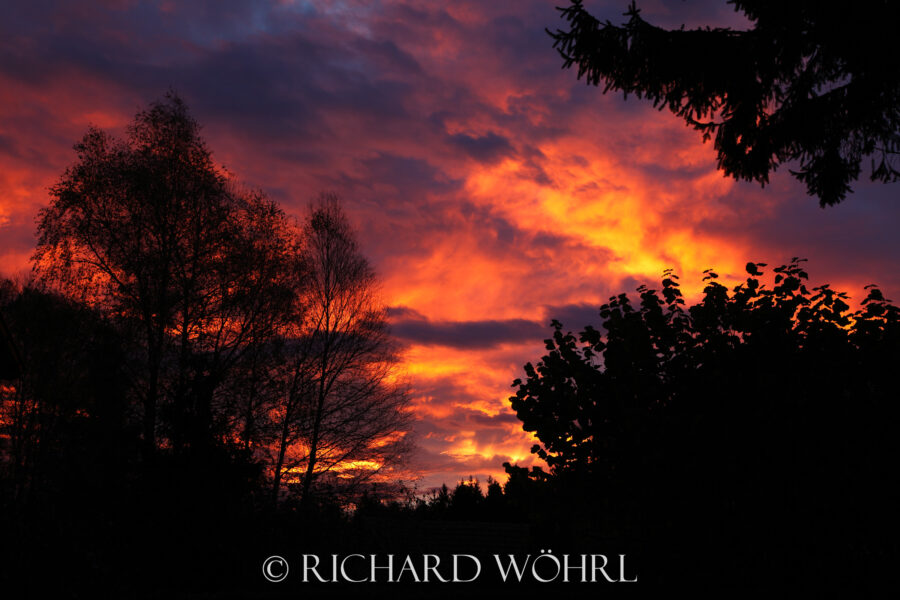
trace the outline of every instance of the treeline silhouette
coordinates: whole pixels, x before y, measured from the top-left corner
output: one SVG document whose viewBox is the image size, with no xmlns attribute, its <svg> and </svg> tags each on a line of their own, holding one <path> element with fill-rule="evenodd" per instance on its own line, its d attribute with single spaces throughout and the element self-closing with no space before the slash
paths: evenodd
<svg viewBox="0 0 900 600">
<path fill-rule="evenodd" d="M 403 486 L 386 494 L 379 493 L 377 485 L 364 490 L 357 501 L 354 514 L 358 517 L 377 516 L 415 516 L 428 519 L 523 522 L 528 520 L 526 495 L 518 485 L 516 477 L 503 484 L 489 476 L 483 489 L 479 481 L 470 476 L 468 480 L 459 481 L 452 490 L 445 484 L 438 488 L 425 493 Z"/>
<path fill-rule="evenodd" d="M 491 538 L 504 531 L 523 553 L 549 547 L 566 553 L 627 553 L 638 567 L 643 590 L 683 589 L 698 593 L 758 590 L 826 591 L 836 588 L 874 593 L 890 582 L 898 552 L 898 492 L 895 469 L 900 441 L 896 433 L 900 420 L 895 369 L 900 357 L 900 310 L 873 284 L 854 310 L 848 295 L 826 284 L 811 288 L 802 259 L 795 259 L 765 275 L 765 264 L 747 263 L 748 279 L 730 290 L 718 282 L 718 274 L 707 269 L 702 298 L 690 307 L 685 303 L 677 275 L 667 270 L 657 291 L 641 285 L 636 301 L 623 292 L 600 307 L 601 329 L 588 326 L 575 335 L 554 320 L 545 357 L 526 365 L 511 402 L 526 431 L 534 432 L 540 443 L 531 450 L 548 465 L 529 469 L 505 463 L 508 479 L 503 485 L 490 479 L 483 490 L 473 480 L 418 496 L 389 500 L 364 494 L 355 517 L 385 538 L 390 528 L 403 529 L 406 541 L 430 534 L 435 545 L 454 540 L 423 525 L 435 520 L 446 523 L 444 532 L 453 532 L 455 522 L 526 524 L 526 529 L 466 529 L 467 541 L 452 548 L 495 550 L 504 546 Z"/>
<path fill-rule="evenodd" d="M 796 259 L 764 276 L 765 264 L 747 263 L 747 281 L 729 290 L 708 270 L 701 300 L 687 307 L 674 272 L 665 273 L 659 291 L 642 286 L 635 301 L 623 292 L 600 307 L 601 326 L 571 333 L 554 320 L 544 356 L 515 381 L 511 407 L 539 443 L 532 449 L 547 468 L 505 464 L 507 482 L 469 480 L 424 494 L 396 483 L 410 449 L 408 388 L 396 374 L 397 354 L 375 286 L 375 278 L 335 197 L 315 202 L 298 225 L 262 194 L 241 189 L 214 164 L 183 103 L 174 95 L 138 114 L 124 141 L 92 129 L 77 147 L 79 158 L 51 191 L 51 203 L 39 218 L 34 280 L 1 280 L 0 527 L 3 531 L 0 588 L 14 595 L 173 595 L 261 589 L 260 563 L 266 556 L 340 552 L 460 552 L 628 554 L 644 586 L 701 590 L 768 588 L 812 589 L 840 585 L 874 589 L 889 578 L 897 555 L 897 365 L 900 358 L 900 311 L 873 285 L 855 310 L 848 296 L 825 285 L 809 288 L 803 261 Z"/>
<path fill-rule="evenodd" d="M 293 219 L 261 192 L 245 189 L 215 163 L 183 101 L 174 92 L 137 114 L 122 140 L 92 128 L 76 146 L 77 160 L 50 190 L 50 203 L 39 215 L 33 277 L 0 280 L 0 311 L 3 315 L 0 400 L 0 509 L 4 536 L 0 589 L 67 593 L 104 587 L 124 591 L 223 589 L 235 581 L 258 581 L 259 558 L 276 539 L 302 531 L 312 539 L 343 519 L 340 512 L 368 481 L 395 477 L 411 451 L 409 389 L 399 371 L 399 348 L 390 335 L 375 275 L 336 196 L 326 194 L 311 203 L 300 219 Z"/>
<path fill-rule="evenodd" d="M 547 354 L 536 364 L 527 364 L 511 403 L 526 431 L 533 431 L 541 442 L 531 450 L 547 462 L 550 471 L 535 468 L 526 476 L 550 489 L 556 504 L 566 507 L 559 522 L 574 541 L 591 532 L 635 543 L 642 558 L 644 581 L 681 585 L 690 589 L 827 589 L 835 586 L 875 590 L 890 580 L 897 554 L 898 527 L 895 464 L 900 448 L 896 367 L 900 358 L 900 311 L 873 285 L 856 310 L 851 310 L 848 296 L 825 285 L 809 289 L 803 261 L 795 259 L 763 278 L 763 263 L 747 263 L 748 280 L 730 290 L 717 282 L 718 274 L 708 269 L 702 299 L 687 308 L 675 273 L 666 272 L 659 291 L 642 286 L 637 301 L 622 293 L 600 307 L 603 332 L 588 326 L 576 336 L 554 321 L 552 338 L 546 340 Z M 525 476 L 517 467 L 507 465 L 509 472 Z"/>
</svg>

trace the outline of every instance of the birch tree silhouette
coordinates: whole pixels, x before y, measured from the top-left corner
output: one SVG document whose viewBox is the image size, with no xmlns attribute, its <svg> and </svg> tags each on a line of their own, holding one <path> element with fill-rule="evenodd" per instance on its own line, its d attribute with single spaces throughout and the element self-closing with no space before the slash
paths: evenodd
<svg viewBox="0 0 900 600">
<path fill-rule="evenodd" d="M 301 301 L 302 310 L 284 345 L 287 369 L 273 488 L 276 498 L 285 468 L 299 474 L 301 495 L 305 503 L 313 499 L 314 482 L 328 479 L 344 488 L 353 487 L 380 472 L 385 472 L 403 463 L 411 448 L 409 429 L 411 418 L 408 388 L 398 368 L 398 347 L 389 334 L 385 307 L 378 299 L 378 282 L 372 267 L 360 251 L 355 234 L 336 196 L 324 195 L 308 209 L 303 229 L 304 254 L 309 276 Z"/>
<path fill-rule="evenodd" d="M 182 99 L 172 94 L 137 115 L 124 141 L 92 128 L 76 146 L 78 160 L 51 190 L 51 204 L 40 212 L 38 228 L 39 240 L 33 259 L 38 274 L 76 299 L 98 308 L 130 329 L 143 354 L 142 368 L 134 380 L 143 405 L 143 439 L 148 459 L 156 451 L 159 430 L 177 454 L 189 448 L 200 450 L 217 432 L 213 422 L 215 393 L 247 350 L 273 333 L 293 293 L 287 278 L 291 240 L 289 226 L 281 209 L 261 193 L 241 191 L 215 163 Z M 167 412 L 161 421 L 159 409 Z"/>
</svg>

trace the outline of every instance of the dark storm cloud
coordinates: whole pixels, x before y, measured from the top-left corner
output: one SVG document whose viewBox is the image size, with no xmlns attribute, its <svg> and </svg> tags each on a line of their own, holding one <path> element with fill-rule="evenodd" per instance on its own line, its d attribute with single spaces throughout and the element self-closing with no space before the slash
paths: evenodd
<svg viewBox="0 0 900 600">
<path fill-rule="evenodd" d="M 510 413 L 500 413 L 492 416 L 481 413 L 474 413 L 468 417 L 468 421 L 476 424 L 480 427 L 493 428 L 502 428 L 506 429 L 505 425 L 512 424 L 518 425 L 521 423 L 516 414 Z"/>
<path fill-rule="evenodd" d="M 490 132 L 482 136 L 472 136 L 465 134 L 456 134 L 448 137 L 451 144 L 458 147 L 471 157 L 482 162 L 493 162 L 513 153 L 513 149 L 508 139 L 493 132 Z"/>
<path fill-rule="evenodd" d="M 488 348 L 506 343 L 519 343 L 539 339 L 544 333 L 539 323 L 523 319 L 452 322 L 440 321 L 434 322 L 423 319 L 399 319 L 393 321 L 391 329 L 393 334 L 399 338 L 416 344 L 446 346 L 461 348 Z"/>
<path fill-rule="evenodd" d="M 599 325 L 601 318 L 599 315 L 599 307 L 602 302 L 598 302 L 596 305 L 590 304 L 574 304 L 551 306 L 544 307 L 547 320 L 544 337 L 549 337 L 549 333 L 553 331 L 550 327 L 550 321 L 555 320 L 559 322 L 563 325 L 565 331 L 577 332 L 583 330 L 586 326 L 591 325 L 599 329 Z M 604 303 L 607 299 L 603 298 Z"/>
<path fill-rule="evenodd" d="M 458 189 L 463 181 L 448 178 L 445 174 L 426 160 L 422 158 L 402 156 L 386 153 L 379 153 L 376 157 L 360 161 L 365 168 L 365 176 L 356 183 L 367 185 L 377 182 L 385 183 L 406 193 L 427 189 L 432 192 L 443 193 Z"/>
</svg>

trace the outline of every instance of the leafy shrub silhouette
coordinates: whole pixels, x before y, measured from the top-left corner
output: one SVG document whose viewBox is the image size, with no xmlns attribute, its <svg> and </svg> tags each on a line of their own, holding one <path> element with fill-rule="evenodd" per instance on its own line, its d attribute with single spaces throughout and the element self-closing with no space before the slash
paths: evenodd
<svg viewBox="0 0 900 600">
<path fill-rule="evenodd" d="M 774 269 L 771 286 L 762 279 L 764 263 L 748 263 L 748 279 L 731 290 L 720 284 L 716 273 L 707 269 L 702 299 L 688 308 L 673 271 L 665 271 L 660 292 L 641 286 L 637 303 L 624 293 L 613 297 L 599 309 L 604 333 L 588 326 L 576 336 L 554 320 L 546 354 L 537 364 L 525 364 L 526 379 L 513 382 L 518 391 L 510 400 L 526 431 L 533 431 L 541 442 L 531 449 L 547 463 L 550 472 L 532 471 L 530 479 L 548 481 L 567 514 L 559 517 L 574 538 L 591 531 L 608 538 L 642 540 L 660 578 L 685 566 L 671 559 L 676 548 L 692 561 L 703 560 L 720 581 L 752 580 L 764 568 L 768 582 L 799 583 L 841 576 L 819 570 L 840 563 L 849 573 L 874 572 L 893 555 L 897 493 L 890 482 L 897 445 L 895 433 L 898 417 L 893 367 L 900 356 L 900 311 L 874 286 L 866 286 L 867 296 L 853 312 L 847 295 L 826 285 L 809 289 L 802 259 Z"/>
</svg>

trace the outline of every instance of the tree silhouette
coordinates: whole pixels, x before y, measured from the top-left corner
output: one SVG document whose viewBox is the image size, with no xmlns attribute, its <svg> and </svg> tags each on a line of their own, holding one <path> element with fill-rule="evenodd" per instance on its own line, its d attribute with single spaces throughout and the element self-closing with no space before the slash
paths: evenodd
<svg viewBox="0 0 900 600">
<path fill-rule="evenodd" d="M 81 499 L 119 483 L 138 454 L 138 430 L 128 425 L 126 396 L 128 367 L 124 341 L 119 333 L 96 312 L 31 282 L 24 285 L 5 279 L 0 281 L 0 306 L 9 318 L 11 328 L 15 333 L 22 366 L 14 386 L 0 386 L 0 439 L 9 443 L 4 448 L 0 480 L 10 485 L 8 498 L 15 508 L 47 497 L 52 502 L 81 506 Z"/>
<path fill-rule="evenodd" d="M 334 542 L 347 520 L 344 510 L 362 482 L 376 480 L 395 490 L 392 478 L 410 450 L 408 394 L 374 274 L 337 199 L 323 196 L 298 224 L 262 193 L 242 188 L 214 161 L 184 103 L 173 93 L 138 113 L 121 140 L 91 128 L 76 147 L 77 159 L 50 190 L 50 204 L 39 215 L 34 281 L 0 280 L 0 527 L 9 538 L 3 548 L 0 587 L 15 594 L 18 588 L 68 594 L 105 590 L 110 597 L 138 588 L 150 594 L 199 585 L 221 590 L 245 576 L 248 549 L 297 539 Z M 294 502 L 271 503 L 288 471 L 293 499 L 301 496 L 304 510 L 297 512 Z M 44 569 L 52 569 L 59 577 L 41 578 Z"/>
<path fill-rule="evenodd" d="M 132 330 L 130 338 L 136 340 L 145 359 L 135 380 L 143 406 L 143 434 L 146 457 L 154 454 L 159 430 L 178 454 L 187 449 L 201 451 L 219 432 L 214 421 L 215 393 L 249 349 L 272 334 L 290 301 L 290 229 L 281 209 L 260 193 L 241 191 L 213 162 L 195 121 L 180 98 L 172 93 L 137 115 L 124 141 L 92 128 L 76 146 L 78 160 L 51 190 L 51 204 L 40 212 L 34 267 L 44 280 L 57 285 L 71 297 L 98 308 Z M 165 419 L 158 416 L 161 403 Z"/>
<path fill-rule="evenodd" d="M 898 447 L 894 431 L 900 421 L 892 366 L 900 357 L 900 311 L 873 285 L 857 310 L 851 312 L 848 296 L 825 285 L 808 290 L 802 261 L 775 268 L 771 285 L 763 282 L 762 264 L 749 263 L 747 281 L 731 290 L 718 283 L 716 272 L 706 271 L 703 299 L 687 308 L 674 273 L 665 273 L 660 292 L 641 286 L 637 304 L 623 293 L 601 306 L 603 332 L 588 326 L 576 337 L 555 320 L 545 356 L 536 364 L 528 363 L 511 402 L 526 431 L 534 431 L 540 442 L 531 450 L 547 462 L 550 472 L 533 471 L 531 479 L 548 482 L 570 508 L 560 519 L 568 523 L 574 536 L 592 531 L 623 539 L 645 540 L 659 561 L 657 575 L 675 577 L 683 564 L 658 558 L 678 549 L 693 560 L 705 560 L 719 572 L 711 582 L 752 580 L 754 569 L 765 568 L 768 580 L 794 584 L 838 579 L 820 567 L 830 560 L 828 548 L 842 547 L 841 565 L 873 574 L 889 562 L 898 523 L 892 506 L 900 497 L 889 481 Z M 510 466 L 507 471 L 521 480 L 525 470 Z"/>
<path fill-rule="evenodd" d="M 900 175 L 895 162 L 900 146 L 900 61 L 891 44 L 900 10 L 895 3 L 878 0 L 856 3 L 851 7 L 808 0 L 788 3 L 732 0 L 733 6 L 754 24 L 748 31 L 719 28 L 665 30 L 645 22 L 633 2 L 625 15 L 630 19 L 621 26 L 600 22 L 585 10 L 581 0 L 573 0 L 570 6 L 559 9 L 570 27 L 551 34 L 567 68 L 575 66 L 588 83 L 650 100 L 656 108 L 667 108 L 703 134 L 705 141 L 713 137 L 720 170 L 736 179 L 765 183 L 781 163 L 797 161 L 799 168 L 791 172 L 824 207 L 843 201 L 860 172 L 862 160 L 871 156 L 871 180 L 894 182 Z"/>
<path fill-rule="evenodd" d="M 385 309 L 377 297 L 377 280 L 336 197 L 324 196 L 310 208 L 300 227 L 260 192 L 243 190 L 215 163 L 182 99 L 173 93 L 136 115 L 123 141 L 92 128 L 77 146 L 78 160 L 51 190 L 51 204 L 40 212 L 34 265 L 42 283 L 53 285 L 71 301 L 95 310 L 123 335 L 132 395 L 140 400 L 145 463 L 150 463 L 161 448 L 198 476 L 198 486 L 222 469 L 270 461 L 272 494 L 277 500 L 284 473 L 289 470 L 306 503 L 316 482 L 347 490 L 378 473 L 385 475 L 402 463 L 410 451 L 408 392 L 398 368 L 398 349 L 388 331 Z"/>
<path fill-rule="evenodd" d="M 76 146 L 77 158 L 50 190 L 50 204 L 39 213 L 33 276 L 23 282 L 0 278 L 0 526 L 5 536 L 0 558 L 0 589 L 15 595 L 99 596 L 170 595 L 191 590 L 250 590 L 261 583 L 258 569 L 246 570 L 248 557 L 302 540 L 313 548 L 354 548 L 366 533 L 350 527 L 348 506 L 369 483 L 373 506 L 386 497 L 413 496 L 397 477 L 412 448 L 408 388 L 400 363 L 400 347 L 391 336 L 376 277 L 336 196 L 324 195 L 298 220 L 289 217 L 260 191 L 244 189 L 216 164 L 184 102 L 173 92 L 136 115 L 122 140 L 92 128 Z"/>
<path fill-rule="evenodd" d="M 2 314 L 0 314 L 0 381 L 7 380 L 14 380 L 19 378 L 21 374 L 21 360 L 12 342 L 9 331 Z"/>
<path fill-rule="evenodd" d="M 311 501 L 314 481 L 327 479 L 345 489 L 355 487 L 379 472 L 386 473 L 404 462 L 411 448 L 409 434 L 409 392 L 398 370 L 398 349 L 388 330 L 385 308 L 378 298 L 376 274 L 359 249 L 354 232 L 336 196 L 326 194 L 308 208 L 303 228 L 302 251 L 309 278 L 299 296 L 297 313 L 285 331 L 282 398 L 279 403 L 281 417 L 273 490 L 277 498 L 283 471 L 288 468 L 295 472 L 302 469 L 301 492 L 304 503 Z"/>
</svg>

